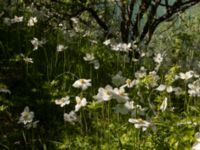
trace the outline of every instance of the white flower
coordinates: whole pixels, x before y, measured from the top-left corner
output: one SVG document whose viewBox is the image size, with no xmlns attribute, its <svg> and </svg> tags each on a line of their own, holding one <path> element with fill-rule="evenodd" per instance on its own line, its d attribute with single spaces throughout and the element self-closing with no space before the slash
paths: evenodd
<svg viewBox="0 0 200 150">
<path fill-rule="evenodd" d="M 122 72 L 120 70 L 112 79 L 112 83 L 117 86 L 119 86 L 125 83 L 126 80 L 125 77 L 122 76 Z"/>
<path fill-rule="evenodd" d="M 142 77 L 146 76 L 146 69 L 142 66 L 139 71 L 135 72 L 135 76 L 137 79 L 144 78 Z"/>
<path fill-rule="evenodd" d="M 56 99 L 55 102 L 56 105 L 60 105 L 60 107 L 64 107 L 66 105 L 70 104 L 69 96 L 65 96 L 67 97 L 64 97 L 60 99 Z"/>
<path fill-rule="evenodd" d="M 192 150 L 200 150 L 200 142 L 195 143 L 192 147 Z"/>
<path fill-rule="evenodd" d="M 34 50 L 37 50 L 39 45 L 39 40 L 38 39 L 34 37 L 32 41 L 31 39 L 31 42 L 34 47 L 33 51 Z"/>
<path fill-rule="evenodd" d="M 193 77 L 194 73 L 193 71 L 189 71 L 185 73 L 180 72 L 182 73 L 179 73 L 179 75 L 180 79 L 187 80 Z"/>
<path fill-rule="evenodd" d="M 87 53 L 85 54 L 87 55 L 82 58 L 86 61 L 93 61 L 95 58 L 93 53 L 89 54 L 91 53 Z"/>
<path fill-rule="evenodd" d="M 192 149 L 193 150 L 200 150 L 200 133 L 198 131 L 195 135 L 197 141 L 195 141 L 197 142 L 193 144 Z"/>
<path fill-rule="evenodd" d="M 166 85 L 161 84 L 155 89 L 159 91 L 164 91 L 166 89 Z"/>
<path fill-rule="evenodd" d="M 194 83 L 188 84 L 189 89 L 188 90 L 189 95 L 194 97 L 197 96 L 199 97 L 200 95 L 200 80 L 195 80 L 197 81 L 192 82 Z"/>
<path fill-rule="evenodd" d="M 11 23 L 16 23 L 23 22 L 23 16 L 19 17 L 18 16 L 14 16 L 14 17 L 15 18 L 11 19 Z"/>
<path fill-rule="evenodd" d="M 166 101 L 168 100 L 167 97 L 165 97 L 160 107 L 160 110 L 163 112 L 166 110 L 168 102 Z"/>
<path fill-rule="evenodd" d="M 166 91 L 169 93 L 173 92 L 173 90 L 174 90 L 172 86 L 167 86 Z"/>
<path fill-rule="evenodd" d="M 37 17 L 30 17 L 30 20 L 29 18 L 27 26 L 31 27 L 32 26 L 33 26 L 38 22 Z"/>
<path fill-rule="evenodd" d="M 115 51 L 121 51 L 126 52 L 130 51 L 131 45 L 131 43 L 125 44 L 127 43 L 121 43 L 117 44 L 113 44 L 111 45 L 111 49 Z"/>
<path fill-rule="evenodd" d="M 125 84 L 121 87 L 126 87 L 131 88 L 139 83 L 139 80 L 135 80 L 137 79 L 130 81 L 132 80 L 128 79 L 126 80 L 126 84 Z"/>
<path fill-rule="evenodd" d="M 94 98 L 97 99 L 99 102 L 104 101 L 108 101 L 112 99 L 112 94 L 113 88 L 109 85 L 108 85 L 104 88 L 100 87 L 98 90 L 98 94 L 92 98 Z"/>
<path fill-rule="evenodd" d="M 61 44 L 58 44 L 56 50 L 57 48 L 57 52 L 61 52 L 65 49 L 68 48 Z"/>
<path fill-rule="evenodd" d="M 5 88 L 0 88 L 0 93 L 6 93 L 11 94 L 11 91 L 9 89 Z"/>
<path fill-rule="evenodd" d="M 107 45 L 111 44 L 111 40 L 109 39 L 103 42 L 103 44 L 107 46 Z"/>
<path fill-rule="evenodd" d="M 156 63 L 160 64 L 163 60 L 163 58 L 161 54 L 159 53 L 153 58 Z"/>
<path fill-rule="evenodd" d="M 80 79 L 76 81 L 75 81 L 73 85 L 72 86 L 76 88 L 81 88 L 82 90 L 86 90 L 90 85 L 91 87 L 91 79 Z"/>
<path fill-rule="evenodd" d="M 142 131 L 144 131 L 150 126 L 150 122 L 146 121 L 142 119 L 133 119 L 131 118 L 128 120 L 129 122 L 134 124 L 135 128 L 142 128 Z"/>
<path fill-rule="evenodd" d="M 82 98 L 82 99 L 78 96 L 77 95 L 75 99 L 76 99 L 75 111 L 77 111 L 75 112 L 79 111 L 80 108 L 86 106 L 87 102 L 86 98 Z"/>
<path fill-rule="evenodd" d="M 89 62 L 89 63 L 94 65 L 94 69 L 97 69 L 95 70 L 99 69 L 100 65 L 99 61 L 96 59 L 95 58 L 93 53 L 89 54 L 91 53 L 86 53 L 86 56 L 83 57 L 84 60 Z"/>
<path fill-rule="evenodd" d="M 40 41 L 36 38 L 34 37 L 31 41 L 31 43 L 34 47 L 33 51 L 34 49 L 34 51 L 38 49 L 39 46 L 43 46 L 41 45 L 44 44 L 46 41 L 44 39 Z"/>
<path fill-rule="evenodd" d="M 23 60 L 27 63 L 34 63 L 32 58 L 24 57 Z"/>
<path fill-rule="evenodd" d="M 149 89 L 150 88 L 152 88 L 158 85 L 157 82 L 160 78 L 157 74 L 156 71 L 150 71 L 152 72 L 148 72 L 150 73 L 146 76 L 149 81 L 146 83 L 146 87 Z"/>
<path fill-rule="evenodd" d="M 76 121 L 77 121 L 77 116 L 75 112 L 73 111 L 69 112 L 71 113 L 64 113 L 64 121 L 68 122 L 73 123 Z"/>
<path fill-rule="evenodd" d="M 133 110 L 135 108 L 134 103 L 134 101 L 126 101 L 124 105 L 128 110 Z"/>
<path fill-rule="evenodd" d="M 124 88 L 122 87 L 118 88 L 115 88 L 112 93 L 113 93 L 113 98 L 115 99 L 120 103 L 121 103 L 125 102 L 129 100 L 128 94 L 126 93 L 125 92 Z"/>
<path fill-rule="evenodd" d="M 98 60 L 94 60 L 90 62 L 93 63 L 94 67 L 95 70 L 96 68 L 96 70 L 100 68 L 100 64 Z"/>
<path fill-rule="evenodd" d="M 168 93 L 174 92 L 172 91 L 174 90 L 172 86 L 168 86 L 161 84 L 156 88 L 157 91 L 161 91 L 161 92 L 166 90 Z"/>
<path fill-rule="evenodd" d="M 74 17 L 70 19 L 73 23 L 78 24 L 79 20 L 78 22 L 78 18 Z"/>
<path fill-rule="evenodd" d="M 31 123 L 33 120 L 34 116 L 34 112 L 31 111 L 30 113 L 29 108 L 30 107 L 26 106 L 23 112 L 22 112 L 20 117 L 18 123 L 23 123 L 25 126 L 27 123 Z"/>
</svg>

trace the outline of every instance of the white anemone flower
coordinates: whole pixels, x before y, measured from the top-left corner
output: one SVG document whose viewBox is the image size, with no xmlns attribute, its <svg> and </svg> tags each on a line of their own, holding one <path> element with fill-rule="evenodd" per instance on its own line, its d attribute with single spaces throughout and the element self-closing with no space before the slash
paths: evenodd
<svg viewBox="0 0 200 150">
<path fill-rule="evenodd" d="M 165 97 L 160 107 L 160 109 L 163 113 L 166 109 L 168 104 L 168 100 L 167 97 Z"/>
<path fill-rule="evenodd" d="M 130 118 L 128 121 L 131 123 L 133 123 L 135 128 L 142 128 L 142 131 L 144 131 L 150 126 L 150 122 L 146 121 L 142 119 L 136 119 Z"/>
<path fill-rule="evenodd" d="M 24 57 L 23 60 L 27 63 L 34 63 L 32 58 L 26 57 Z"/>
<path fill-rule="evenodd" d="M 70 19 L 73 23 L 78 24 L 79 22 L 78 18 L 74 17 L 73 17 Z"/>
<path fill-rule="evenodd" d="M 140 68 L 141 69 L 136 72 L 135 73 L 135 77 L 138 79 L 140 79 L 146 76 L 146 70 L 144 66 L 143 66 Z"/>
<path fill-rule="evenodd" d="M 156 63 L 160 64 L 163 60 L 163 56 L 159 53 L 157 54 L 155 54 L 157 55 L 153 58 Z"/>
<path fill-rule="evenodd" d="M 113 98 L 117 100 L 119 103 L 123 103 L 129 100 L 129 98 L 127 93 L 125 93 L 125 89 L 122 87 L 118 88 L 115 88 L 112 93 L 113 94 Z"/>
<path fill-rule="evenodd" d="M 133 110 L 135 108 L 134 103 L 134 101 L 129 101 L 125 102 L 124 106 L 129 110 Z"/>
<path fill-rule="evenodd" d="M 81 88 L 82 90 L 86 90 L 90 85 L 91 87 L 91 79 L 80 79 L 76 81 L 75 81 L 72 86 L 76 88 Z"/>
<path fill-rule="evenodd" d="M 187 80 L 193 77 L 194 73 L 193 71 L 189 71 L 185 73 L 180 72 L 179 74 L 179 78 L 185 80 Z"/>
<path fill-rule="evenodd" d="M 79 111 L 80 108 L 86 106 L 87 102 L 86 98 L 81 98 L 78 96 L 77 95 L 75 99 L 76 99 L 75 111 L 77 111 L 75 112 Z"/>
<path fill-rule="evenodd" d="M 76 113 L 73 111 L 69 112 L 71 113 L 64 113 L 64 121 L 72 123 L 72 124 L 76 121 L 77 121 L 78 118 L 77 117 Z"/>
<path fill-rule="evenodd" d="M 111 49 L 115 51 L 121 51 L 126 52 L 130 51 L 131 45 L 131 43 L 126 44 L 128 43 L 120 43 L 118 44 L 113 44 L 111 45 Z"/>
<path fill-rule="evenodd" d="M 69 96 L 65 96 L 67 97 L 64 97 L 60 99 L 56 99 L 55 102 L 56 105 L 60 105 L 60 107 L 64 107 L 66 105 L 70 104 Z"/>
<path fill-rule="evenodd" d="M 37 17 L 30 17 L 30 19 L 28 21 L 27 26 L 32 27 L 33 26 L 38 22 Z"/>
<path fill-rule="evenodd" d="M 111 40 L 109 39 L 105 41 L 104 40 L 103 44 L 106 45 L 106 46 L 111 44 Z"/>
<path fill-rule="evenodd" d="M 92 97 L 95 99 L 99 101 L 100 102 L 104 101 L 108 101 L 112 99 L 112 94 L 113 88 L 109 85 L 108 85 L 104 88 L 100 87 L 98 90 L 98 94 Z"/>
<path fill-rule="evenodd" d="M 91 53 L 87 53 L 85 54 L 87 55 L 82 58 L 86 61 L 93 61 L 95 58 L 93 53 L 89 54 Z"/>
<path fill-rule="evenodd" d="M 125 83 L 122 87 L 126 87 L 131 88 L 139 83 L 139 80 L 133 79 L 135 80 L 127 79 L 126 81 L 126 85 Z"/>
<path fill-rule="evenodd" d="M 193 97 L 198 96 L 199 98 L 200 94 L 200 80 L 199 79 L 190 84 L 188 84 L 189 89 L 188 90 L 189 95 Z"/>
<path fill-rule="evenodd" d="M 56 52 L 61 52 L 65 50 L 67 47 L 61 44 L 58 44 L 56 50 L 58 51 Z"/>
<path fill-rule="evenodd" d="M 31 44 L 32 44 L 34 48 L 33 51 L 37 50 L 40 45 L 41 47 L 43 43 L 44 44 L 46 42 L 45 39 L 44 39 L 40 41 L 36 38 L 35 37 L 31 40 Z"/>
<path fill-rule="evenodd" d="M 38 39 L 34 37 L 31 41 L 31 42 L 34 47 L 34 49 L 32 50 L 37 50 L 40 44 L 39 40 Z"/>
<path fill-rule="evenodd" d="M 198 131 L 195 135 L 196 141 L 197 142 L 193 144 L 192 149 L 193 150 L 200 150 L 200 133 Z"/>
<path fill-rule="evenodd" d="M 30 111 L 28 106 L 27 105 L 24 109 L 24 111 L 22 112 L 20 117 L 18 123 L 23 123 L 25 125 L 32 122 L 34 117 L 34 112 Z"/>
<path fill-rule="evenodd" d="M 161 92 L 166 90 L 168 93 L 174 92 L 172 91 L 174 90 L 172 86 L 168 86 L 161 84 L 156 88 L 156 90 Z"/>
<path fill-rule="evenodd" d="M 13 23 L 18 23 L 23 22 L 23 16 L 19 17 L 18 16 L 14 16 L 13 20 L 12 18 L 11 21 Z"/>
</svg>

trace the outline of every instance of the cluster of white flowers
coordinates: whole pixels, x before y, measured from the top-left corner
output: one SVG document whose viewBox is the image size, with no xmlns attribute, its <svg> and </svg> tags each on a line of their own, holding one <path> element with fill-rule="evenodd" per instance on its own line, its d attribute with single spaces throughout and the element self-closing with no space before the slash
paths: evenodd
<svg viewBox="0 0 200 150">
<path fill-rule="evenodd" d="M 174 90 L 172 86 L 168 86 L 163 84 L 160 84 L 156 89 L 157 91 L 161 91 L 161 92 L 166 90 L 167 93 L 170 93 L 174 91 Z"/>
<path fill-rule="evenodd" d="M 81 108 L 86 106 L 87 105 L 87 101 L 86 98 L 78 96 L 76 96 L 75 99 L 76 103 L 75 108 L 74 110 L 68 113 L 64 113 L 64 121 L 74 124 L 74 122 L 78 120 L 78 118 L 76 112 L 78 112 Z M 72 86 L 76 88 L 79 88 L 83 90 L 83 91 L 87 89 L 90 85 L 91 87 L 91 79 L 79 79 L 74 82 Z M 60 107 L 64 107 L 65 105 L 69 105 L 70 103 L 70 99 L 69 101 L 70 97 L 68 96 L 66 96 L 60 99 L 56 99 L 55 102 L 56 105 L 60 105 Z"/>
<path fill-rule="evenodd" d="M 89 62 L 89 63 L 94 65 L 94 69 L 96 69 L 96 70 L 100 68 L 100 65 L 99 60 L 96 59 L 93 53 L 86 53 L 86 55 L 82 58 L 86 61 Z"/>
<path fill-rule="evenodd" d="M 17 23 L 23 22 L 24 17 L 22 16 L 13 16 L 15 17 L 11 19 L 6 17 L 5 19 L 4 17 L 4 24 L 9 25 L 16 23 Z"/>
<path fill-rule="evenodd" d="M 131 43 L 125 44 L 127 43 L 121 43 L 117 44 L 111 44 L 111 49 L 114 51 L 118 51 L 127 52 L 131 51 Z"/>
<path fill-rule="evenodd" d="M 157 74 L 157 72 L 156 71 L 152 71 L 148 73 L 149 74 L 145 76 L 145 77 L 147 81 L 145 84 L 146 88 L 149 88 L 147 89 L 155 87 L 159 84 L 157 83 L 160 78 Z"/>
<path fill-rule="evenodd" d="M 103 44 L 107 46 L 111 45 L 110 46 L 113 51 L 118 51 L 127 52 L 131 51 L 131 43 L 115 43 L 110 41 L 112 40 L 108 39 L 104 41 Z"/>
<path fill-rule="evenodd" d="M 27 105 L 24 109 L 24 111 L 22 112 L 20 117 L 18 123 L 20 123 L 24 124 L 27 129 L 32 128 L 36 128 L 39 121 L 33 121 L 34 117 L 34 112 L 29 110 L 29 108 Z"/>
<path fill-rule="evenodd" d="M 128 101 L 129 99 L 127 92 L 126 94 L 125 91 L 124 87 L 116 88 L 113 89 L 110 85 L 108 85 L 104 88 L 100 87 L 98 90 L 98 91 L 97 95 L 93 96 L 93 98 L 94 98 L 100 102 L 104 101 L 108 101 L 112 99 L 116 99 L 119 103 L 124 103 Z"/>
</svg>

